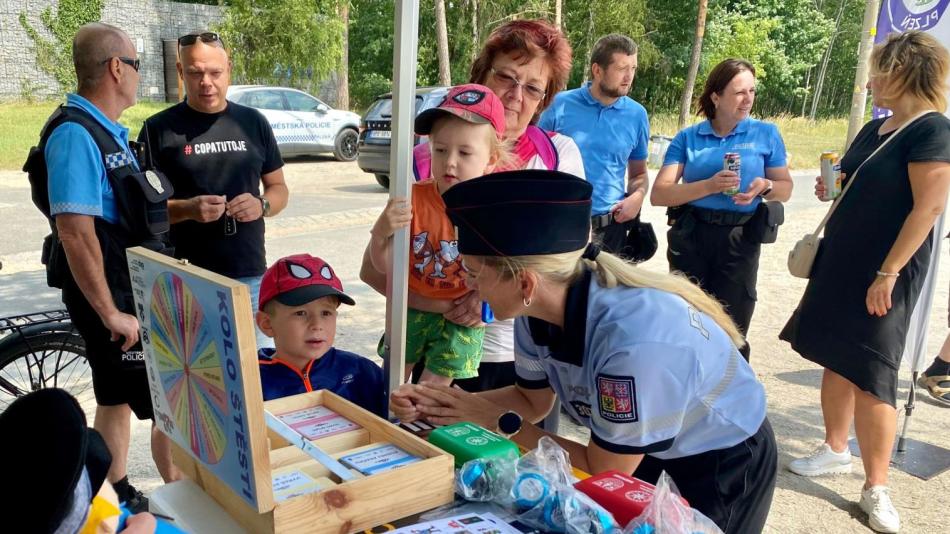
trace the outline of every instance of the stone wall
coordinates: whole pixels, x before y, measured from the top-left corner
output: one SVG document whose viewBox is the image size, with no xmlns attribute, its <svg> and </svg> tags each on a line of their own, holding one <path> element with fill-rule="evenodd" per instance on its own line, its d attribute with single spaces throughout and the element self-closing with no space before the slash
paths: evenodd
<svg viewBox="0 0 950 534">
<path fill-rule="evenodd" d="M 117 26 L 129 34 L 142 61 L 139 99 L 160 101 L 165 99 L 164 67 L 162 39 L 173 39 L 190 32 L 207 28 L 221 19 L 221 7 L 154 0 L 105 0 L 101 21 Z M 19 13 L 25 11 L 30 22 L 42 35 L 45 31 L 40 20 L 40 13 L 48 6 L 55 6 L 56 2 L 49 0 L 0 0 L 0 100 L 22 99 L 26 88 L 33 98 L 61 98 L 62 93 L 55 80 L 37 67 L 33 43 L 19 23 Z"/>
</svg>

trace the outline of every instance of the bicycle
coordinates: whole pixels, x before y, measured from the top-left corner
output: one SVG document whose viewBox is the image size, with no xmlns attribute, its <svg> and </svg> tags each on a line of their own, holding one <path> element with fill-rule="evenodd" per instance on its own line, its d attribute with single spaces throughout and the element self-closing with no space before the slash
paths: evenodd
<svg viewBox="0 0 950 534">
<path fill-rule="evenodd" d="M 55 387 L 63 389 L 73 395 L 88 414 L 95 409 L 95 400 L 92 385 L 92 373 L 87 360 L 84 341 L 74 327 L 66 310 L 54 310 L 0 318 L 0 365 L 0 412 L 4 411 L 16 398 L 38 389 Z"/>
</svg>

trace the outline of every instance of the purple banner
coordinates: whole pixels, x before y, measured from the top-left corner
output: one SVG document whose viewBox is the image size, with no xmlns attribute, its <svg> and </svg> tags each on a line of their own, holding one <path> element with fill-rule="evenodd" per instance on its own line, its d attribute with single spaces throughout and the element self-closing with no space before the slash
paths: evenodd
<svg viewBox="0 0 950 534">
<path fill-rule="evenodd" d="M 950 0 L 883 0 L 878 20 L 876 42 L 883 40 L 891 32 L 902 32 L 910 30 L 920 30 L 927 31 L 933 28 L 945 13 Z"/>
<path fill-rule="evenodd" d="M 883 0 L 880 11 L 876 28 L 875 44 L 883 42 L 890 33 L 900 33 L 910 30 L 916 30 L 929 31 L 934 29 L 947 10 L 950 0 Z M 872 117 L 876 119 L 890 115 L 889 110 L 872 106 Z"/>
</svg>

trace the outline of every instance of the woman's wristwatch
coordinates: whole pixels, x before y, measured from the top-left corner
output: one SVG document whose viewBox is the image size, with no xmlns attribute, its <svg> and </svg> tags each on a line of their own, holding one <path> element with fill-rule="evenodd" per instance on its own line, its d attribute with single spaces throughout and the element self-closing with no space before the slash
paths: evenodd
<svg viewBox="0 0 950 534">
<path fill-rule="evenodd" d="M 758 196 L 762 197 L 763 198 L 765 197 L 772 192 L 773 188 L 773 182 L 767 178 L 765 179 L 768 184 L 766 188 L 764 190 L 760 192 Z"/>
<path fill-rule="evenodd" d="M 497 433 L 506 438 L 510 438 L 522 430 L 523 418 L 517 413 L 510 410 L 500 415 L 497 421 Z"/>
</svg>

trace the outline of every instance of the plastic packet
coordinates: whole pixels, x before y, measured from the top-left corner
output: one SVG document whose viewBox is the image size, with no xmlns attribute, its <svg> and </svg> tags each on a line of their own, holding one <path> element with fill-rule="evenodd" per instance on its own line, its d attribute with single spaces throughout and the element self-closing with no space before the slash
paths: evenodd
<svg viewBox="0 0 950 534">
<path fill-rule="evenodd" d="M 538 448 L 525 455 L 517 462 L 514 481 L 509 494 L 521 522 L 546 532 L 582 534 L 621 533 L 620 528 L 609 513 L 594 501 L 573 487 L 574 479 L 567 454 L 552 438 L 544 437 L 539 442 Z"/>
<path fill-rule="evenodd" d="M 495 502 L 501 504 L 507 504 L 510 500 L 508 496 L 515 478 L 515 467 L 518 460 L 516 455 L 511 456 L 485 459 L 477 458 L 469 461 L 456 471 L 456 492 L 466 500 L 480 502 Z"/>
<path fill-rule="evenodd" d="M 671 478 L 664 471 L 659 477 L 652 500 L 640 515 L 632 520 L 624 530 L 624 534 L 723 534 L 721 529 L 711 520 L 700 512 L 685 505 Z"/>
</svg>

